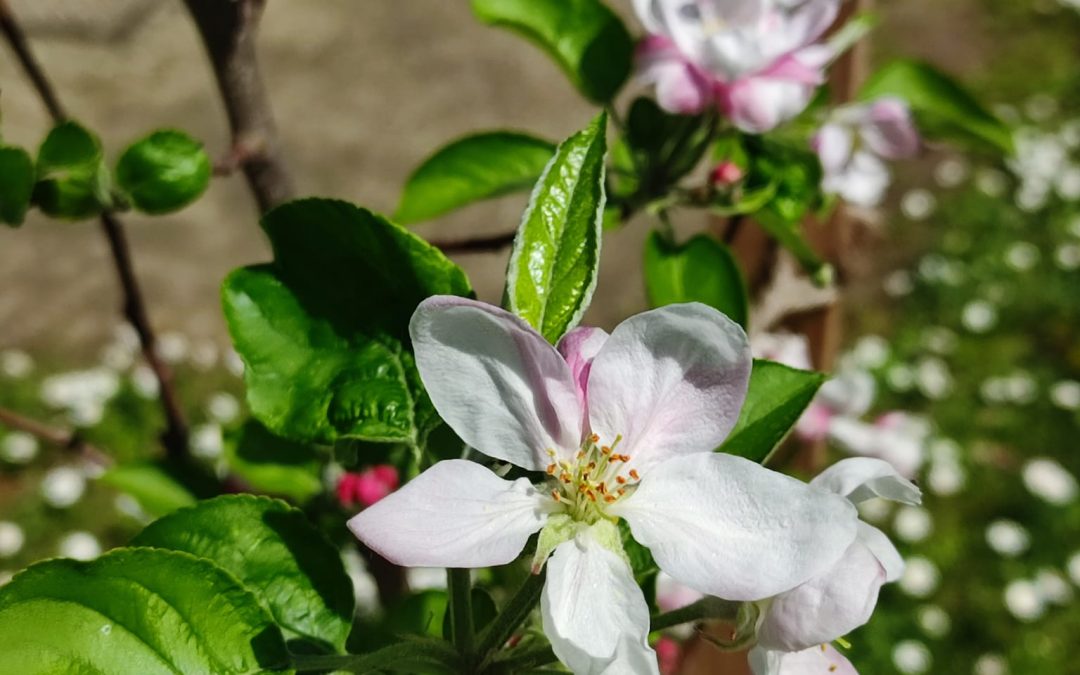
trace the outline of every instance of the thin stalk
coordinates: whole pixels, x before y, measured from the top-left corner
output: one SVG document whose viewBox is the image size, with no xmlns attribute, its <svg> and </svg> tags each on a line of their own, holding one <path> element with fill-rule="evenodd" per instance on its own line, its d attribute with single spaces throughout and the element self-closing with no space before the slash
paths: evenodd
<svg viewBox="0 0 1080 675">
<path fill-rule="evenodd" d="M 431 640 L 409 640 L 365 654 L 359 655 L 346 654 L 316 655 L 292 655 L 293 668 L 297 672 L 330 671 L 341 671 L 358 674 L 387 670 L 398 672 L 429 673 L 443 673 L 448 674 L 461 672 L 457 660 L 457 655 L 447 643 Z"/>
<path fill-rule="evenodd" d="M 498 650 L 508 641 L 515 631 L 528 617 L 539 600 L 546 576 L 546 570 L 542 570 L 539 574 L 531 575 L 525 580 L 521 587 L 505 606 L 503 610 L 479 636 L 479 646 L 476 652 L 485 658 L 485 662 L 490 662 L 492 654 Z"/>
<path fill-rule="evenodd" d="M 470 569 L 449 568 L 447 572 L 449 599 L 449 606 L 452 642 L 466 662 L 471 662 L 475 652 L 475 637 L 472 612 Z"/>
<path fill-rule="evenodd" d="M 741 603 L 728 601 L 712 597 L 707 597 L 690 605 L 673 611 L 655 615 L 651 618 L 650 627 L 651 631 L 661 630 L 686 623 L 699 621 L 707 619 L 716 619 L 733 620 L 737 618 Z"/>
</svg>

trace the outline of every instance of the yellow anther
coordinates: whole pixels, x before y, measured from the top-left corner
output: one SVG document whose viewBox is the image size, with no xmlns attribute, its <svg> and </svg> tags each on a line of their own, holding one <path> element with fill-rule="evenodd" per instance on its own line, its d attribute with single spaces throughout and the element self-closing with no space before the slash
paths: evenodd
<svg viewBox="0 0 1080 675">
<path fill-rule="evenodd" d="M 605 495 L 603 500 L 607 503 L 612 503 L 616 501 L 617 501 L 617 497 L 616 497 L 612 495 Z"/>
<path fill-rule="evenodd" d="M 591 442 L 595 444 L 596 443 L 598 443 L 600 439 L 599 435 L 598 435 L 594 433 L 590 437 Z"/>
<path fill-rule="evenodd" d="M 553 489 L 551 493 L 553 498 L 556 502 L 560 502 L 561 501 L 559 492 L 557 489 Z"/>
<path fill-rule="evenodd" d="M 554 475 L 557 469 L 557 464 L 553 463 L 549 465 L 548 466 L 546 470 L 548 475 Z"/>
<path fill-rule="evenodd" d="M 636 469 L 631 469 L 629 472 L 630 477 L 634 480 L 636 481 L 640 480 L 640 477 Z"/>
<path fill-rule="evenodd" d="M 612 448 L 609 446 L 605 446 L 601 447 L 601 449 L 602 454 L 607 455 L 608 455 L 612 452 Z"/>
</svg>

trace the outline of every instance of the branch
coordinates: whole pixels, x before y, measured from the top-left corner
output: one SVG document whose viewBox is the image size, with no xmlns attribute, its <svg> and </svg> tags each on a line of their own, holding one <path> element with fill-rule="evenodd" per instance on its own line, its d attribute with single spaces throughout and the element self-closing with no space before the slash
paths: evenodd
<svg viewBox="0 0 1080 675">
<path fill-rule="evenodd" d="M 27 433 L 49 444 L 79 453 L 88 460 L 102 467 L 108 467 L 112 465 L 112 459 L 104 452 L 82 439 L 77 433 L 49 426 L 4 408 L 0 408 L 0 423 L 10 428 Z"/>
<path fill-rule="evenodd" d="M 455 253 L 472 253 L 497 252 L 512 244 L 516 235 L 516 231 L 501 234 L 449 241 L 435 240 L 428 242 L 433 246 L 440 249 L 444 253 L 448 254 Z"/>
<path fill-rule="evenodd" d="M 275 124 L 259 69 L 255 48 L 256 29 L 266 0 L 184 0 L 205 45 L 226 110 L 233 140 L 229 156 L 243 171 L 261 212 L 294 197 L 293 183 L 284 162 Z"/>
<path fill-rule="evenodd" d="M 156 352 L 156 336 L 149 321 L 142 292 L 135 276 L 130 253 L 122 223 L 115 214 L 108 211 L 101 213 L 100 222 L 109 245 L 124 297 L 124 315 L 136 330 L 144 357 L 156 376 L 168 427 L 161 439 L 168 455 L 176 459 L 185 459 L 188 455 L 188 427 L 175 390 L 171 371 Z M 46 75 L 35 57 L 21 28 L 5 0 L 0 0 L 0 28 L 53 120 L 57 123 L 67 120 L 67 115 Z"/>
</svg>

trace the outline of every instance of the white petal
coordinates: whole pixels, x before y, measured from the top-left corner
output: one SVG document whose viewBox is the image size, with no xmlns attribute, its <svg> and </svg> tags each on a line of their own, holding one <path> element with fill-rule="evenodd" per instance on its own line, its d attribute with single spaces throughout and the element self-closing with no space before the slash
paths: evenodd
<svg viewBox="0 0 1080 675">
<path fill-rule="evenodd" d="M 627 563 L 616 554 L 599 544 L 587 529 L 573 540 L 560 545 L 547 563 L 548 575 L 541 597 L 541 608 L 544 630 L 557 657 L 577 675 L 637 673 L 659 673 L 655 654 L 648 644 L 650 617 L 648 607 Z"/>
<path fill-rule="evenodd" d="M 749 661 L 753 675 L 859 675 L 854 667 L 843 655 L 830 645 L 822 644 L 794 653 L 770 650 L 757 646 L 749 652 Z"/>
<path fill-rule="evenodd" d="M 631 317 L 617 326 L 594 360 L 589 377 L 589 413 L 592 431 L 600 436 L 603 443 L 610 444 L 618 434 L 624 438 L 618 452 L 631 456 L 633 465 L 640 471 L 663 459 L 685 453 L 710 452 L 720 445 L 736 422 L 745 397 L 752 359 L 747 338 L 742 328 L 715 309 L 699 303 L 666 306 Z"/>
<path fill-rule="evenodd" d="M 576 385 L 579 400 L 583 413 L 581 427 L 587 434 L 589 425 L 587 407 L 587 395 L 588 379 L 593 360 L 609 337 L 607 332 L 599 328 L 579 326 L 566 333 L 560 340 L 557 346 L 558 351 L 566 361 L 571 371 L 573 379 Z"/>
<path fill-rule="evenodd" d="M 881 530 L 860 520 L 858 524 L 858 537 L 873 553 L 886 572 L 885 582 L 895 582 L 902 576 L 904 569 L 904 562 L 902 557 L 890 540 Z"/>
<path fill-rule="evenodd" d="M 546 520 L 545 508 L 548 501 L 523 478 L 513 482 L 501 479 L 485 467 L 465 460 L 447 460 L 436 464 L 399 489 L 364 510 L 348 522 L 349 529 L 367 546 L 395 564 L 411 567 L 447 567 L 470 568 L 508 564 L 520 554 L 530 535 L 540 529 Z"/>
<path fill-rule="evenodd" d="M 915 485 L 906 479 L 888 462 L 874 458 L 860 457 L 842 460 L 823 471 L 811 481 L 811 485 L 824 489 L 847 498 L 856 504 L 872 498 L 878 497 L 907 504 L 919 504 L 921 500 L 921 492 Z"/>
<path fill-rule="evenodd" d="M 522 320 L 495 306 L 453 296 L 435 296 L 421 303 L 409 324 L 419 372 L 436 410 L 465 442 L 486 455 L 532 470 L 542 470 L 551 460 L 544 452 L 549 448 L 565 454 L 576 450 L 580 442 L 582 413 L 571 371 L 558 352 Z"/>
<path fill-rule="evenodd" d="M 864 543 L 856 539 L 835 566 L 827 572 L 773 599 L 763 617 L 758 629 L 758 644 L 767 648 L 788 651 L 799 651 L 843 636 L 866 623 L 873 613 L 881 586 L 885 581 L 885 572 L 875 556 Z"/>
<path fill-rule="evenodd" d="M 650 549 L 660 568 L 682 583 L 701 592 L 730 600 L 756 600 L 774 596 L 829 570 L 855 539 L 857 516 L 850 502 L 736 456 L 709 453 L 690 455 L 669 460 L 644 475 L 635 493 L 615 504 L 608 512 L 626 518 L 637 541 Z"/>
</svg>

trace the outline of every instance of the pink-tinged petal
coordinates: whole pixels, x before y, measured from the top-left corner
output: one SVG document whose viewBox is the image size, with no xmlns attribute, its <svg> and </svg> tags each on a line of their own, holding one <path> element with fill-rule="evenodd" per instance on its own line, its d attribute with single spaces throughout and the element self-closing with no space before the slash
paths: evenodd
<svg viewBox="0 0 1080 675">
<path fill-rule="evenodd" d="M 588 383 L 590 427 L 603 443 L 610 445 L 618 435 L 623 437 L 617 451 L 631 457 L 630 465 L 641 471 L 662 460 L 686 453 L 709 452 L 720 445 L 736 422 L 746 394 L 752 359 L 744 330 L 719 311 L 699 303 L 664 306 L 632 317 L 618 325 L 593 361 Z"/>
<path fill-rule="evenodd" d="M 885 581 L 886 573 L 879 561 L 863 542 L 856 539 L 835 566 L 827 572 L 773 599 L 763 616 L 757 632 L 758 644 L 764 648 L 796 652 L 843 636 L 866 623 L 870 618 L 875 608 L 880 588 Z"/>
<path fill-rule="evenodd" d="M 577 675 L 610 675 L 658 673 L 656 657 L 648 642 L 650 615 L 645 599 L 626 561 L 599 543 L 588 529 L 559 546 L 547 563 L 547 579 L 541 597 L 541 610 L 544 633 L 549 639 L 556 656 Z"/>
<path fill-rule="evenodd" d="M 407 567 L 443 567 L 474 568 L 508 564 L 520 554 L 530 536 L 541 528 L 546 521 L 546 509 L 550 499 L 536 491 L 525 478 L 512 482 L 501 479 L 482 465 L 463 460 L 447 460 L 436 464 L 395 492 L 387 496 L 348 521 L 348 527 L 361 542 L 391 562 Z"/>
<path fill-rule="evenodd" d="M 816 402 L 812 402 L 799 419 L 796 424 L 794 431 L 797 437 L 807 442 L 817 442 L 826 438 L 833 423 L 833 414 L 829 406 Z"/>
<path fill-rule="evenodd" d="M 835 414 L 854 417 L 860 417 L 870 409 L 876 397 L 876 383 L 872 375 L 865 371 L 859 370 L 843 370 L 822 385 L 817 397 L 821 402 L 829 406 Z"/>
<path fill-rule="evenodd" d="M 637 542 L 649 548 L 661 569 L 680 582 L 700 592 L 730 600 L 750 601 L 775 596 L 827 571 L 839 560 L 855 538 L 857 517 L 851 502 L 739 457 L 718 453 L 702 453 L 673 458 L 644 473 L 635 493 L 609 507 L 609 513 L 626 519 Z"/>
<path fill-rule="evenodd" d="M 666 612 L 685 607 L 704 598 L 703 594 L 677 581 L 665 572 L 659 571 L 656 580 L 656 604 L 661 611 Z"/>
<path fill-rule="evenodd" d="M 829 175 L 841 174 L 850 161 L 854 148 L 854 134 L 848 126 L 834 123 L 823 125 L 812 140 L 812 147 L 818 155 L 824 171 Z"/>
<path fill-rule="evenodd" d="M 799 652 L 792 653 L 770 650 L 757 646 L 749 652 L 749 662 L 753 675 L 859 675 L 853 665 L 831 645 L 821 644 Z"/>
<path fill-rule="evenodd" d="M 858 524 L 858 539 L 863 542 L 875 556 L 885 571 L 885 581 L 889 583 L 897 581 L 902 575 L 905 567 L 904 560 L 889 538 L 880 530 L 860 520 Z"/>
<path fill-rule="evenodd" d="M 550 462 L 548 448 L 565 455 L 576 450 L 581 440 L 583 414 L 572 372 L 560 354 L 524 321 L 501 309 L 481 302 L 450 296 L 435 296 L 420 303 L 409 325 L 418 369 L 437 412 L 465 442 L 486 455 L 532 470 L 543 470 Z"/>
<path fill-rule="evenodd" d="M 664 109 L 675 114 L 698 114 L 713 105 L 712 90 L 709 77 L 679 54 L 672 43 L 665 38 L 651 36 L 639 43 L 637 54 L 637 70 L 642 81 L 656 86 L 658 103 Z"/>
<path fill-rule="evenodd" d="M 795 49 L 807 46 L 822 36 L 825 32 L 835 21 L 840 7 L 840 0 L 811 0 L 799 4 L 788 20 L 786 30 L 788 43 Z"/>
<path fill-rule="evenodd" d="M 577 387 L 578 398 L 582 411 L 581 429 L 583 437 L 591 433 L 589 424 L 587 399 L 588 379 L 593 359 L 608 338 L 607 332 L 599 328 L 591 327 L 577 327 L 566 333 L 560 340 L 557 346 L 559 352 L 567 362 Z"/>
<path fill-rule="evenodd" d="M 921 503 L 921 491 L 886 461 L 873 458 L 860 457 L 841 460 L 823 471 L 811 481 L 811 485 L 844 497 L 856 504 L 866 500 L 878 497 L 907 504 L 915 505 Z"/>
<path fill-rule="evenodd" d="M 822 189 L 825 193 L 836 195 L 850 204 L 866 208 L 878 207 L 884 199 L 892 179 L 888 166 L 876 155 L 865 150 L 858 150 L 852 157 L 848 164 L 840 171 L 833 173 L 826 173 L 822 182 Z"/>
<path fill-rule="evenodd" d="M 760 134 L 770 131 L 801 113 L 809 103 L 815 91 L 815 86 L 787 80 L 764 77 L 751 76 L 727 85 L 720 85 L 717 90 L 717 97 L 724 113 L 735 126 L 744 132 Z"/>
<path fill-rule="evenodd" d="M 805 370 L 812 370 L 813 366 L 810 354 L 809 342 L 806 336 L 801 334 L 781 332 L 782 333 L 761 333 L 751 336 L 751 346 L 753 354 L 757 358 L 771 360 L 793 368 Z"/>
<path fill-rule="evenodd" d="M 899 159 L 911 157 L 918 153 L 921 143 L 920 136 L 914 124 L 908 104 L 900 99 L 890 97 L 878 99 L 870 104 L 866 123 L 861 130 L 863 138 L 871 150 L 876 154 L 887 159 Z"/>
</svg>

